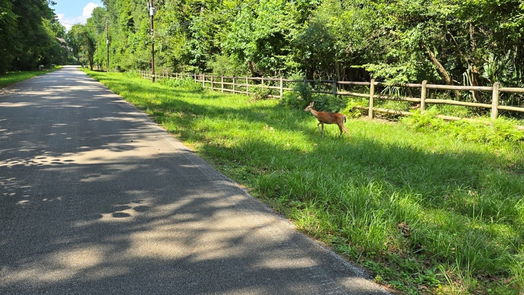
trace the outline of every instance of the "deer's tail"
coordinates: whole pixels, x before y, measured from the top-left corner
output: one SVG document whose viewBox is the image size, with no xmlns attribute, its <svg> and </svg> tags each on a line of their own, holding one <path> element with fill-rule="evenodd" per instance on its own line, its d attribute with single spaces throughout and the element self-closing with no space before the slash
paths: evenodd
<svg viewBox="0 0 524 295">
<path fill-rule="evenodd" d="M 347 119 L 345 115 L 344 117 L 344 121 L 345 123 Z"/>
</svg>

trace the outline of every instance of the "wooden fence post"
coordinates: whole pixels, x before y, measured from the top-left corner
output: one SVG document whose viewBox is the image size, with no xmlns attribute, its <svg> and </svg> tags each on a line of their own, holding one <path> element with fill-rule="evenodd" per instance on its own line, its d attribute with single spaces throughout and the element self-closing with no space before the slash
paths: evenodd
<svg viewBox="0 0 524 295">
<path fill-rule="evenodd" d="M 427 89 L 427 80 L 423 80 L 425 81 L 422 81 L 421 95 L 420 108 L 421 111 L 424 112 L 426 108 Z"/>
<path fill-rule="evenodd" d="M 200 76 L 201 76 L 202 83 L 202 87 L 205 88 L 205 74 L 201 74 Z"/>
<path fill-rule="evenodd" d="M 501 83 L 497 82 L 493 84 L 492 103 L 491 117 L 492 119 L 496 119 L 498 116 L 498 110 L 500 94 L 500 84 Z"/>
<path fill-rule="evenodd" d="M 279 94 L 280 98 L 283 98 L 283 78 L 281 75 L 280 79 L 279 88 Z"/>
<path fill-rule="evenodd" d="M 249 81 L 247 77 L 245 78 L 246 86 L 246 92 L 248 96 L 249 94 Z"/>
<path fill-rule="evenodd" d="M 221 92 L 224 92 L 224 76 L 221 76 Z"/>
<path fill-rule="evenodd" d="M 211 90 L 214 90 L 214 76 L 213 75 L 209 76 L 211 77 Z"/>
<path fill-rule="evenodd" d="M 374 109 L 374 104 L 375 86 L 375 79 L 371 79 L 370 84 L 370 88 L 369 103 L 369 107 L 368 116 L 371 120 L 372 119 L 374 118 L 373 107 Z"/>
<path fill-rule="evenodd" d="M 337 96 L 338 92 L 337 88 L 338 84 L 338 81 L 337 80 L 333 80 L 332 83 L 332 94 L 335 96 Z"/>
<path fill-rule="evenodd" d="M 232 78 L 232 87 L 233 93 L 236 93 L 236 87 L 235 82 L 236 84 L 236 79 L 234 75 Z"/>
</svg>

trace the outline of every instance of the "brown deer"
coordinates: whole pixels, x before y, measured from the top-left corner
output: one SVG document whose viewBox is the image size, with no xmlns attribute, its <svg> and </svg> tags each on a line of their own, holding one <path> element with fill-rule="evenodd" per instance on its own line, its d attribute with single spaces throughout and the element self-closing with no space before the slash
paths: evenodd
<svg viewBox="0 0 524 295">
<path fill-rule="evenodd" d="M 340 136 L 345 132 L 347 132 L 347 128 L 344 126 L 344 122 L 346 122 L 346 116 L 340 113 L 325 112 L 321 112 L 317 111 L 313 108 L 314 106 L 314 102 L 312 102 L 303 110 L 311 112 L 311 114 L 317 118 L 319 122 L 317 126 L 321 125 L 321 129 L 322 137 L 324 134 L 324 124 L 337 124 L 339 128 L 340 132 Z"/>
</svg>

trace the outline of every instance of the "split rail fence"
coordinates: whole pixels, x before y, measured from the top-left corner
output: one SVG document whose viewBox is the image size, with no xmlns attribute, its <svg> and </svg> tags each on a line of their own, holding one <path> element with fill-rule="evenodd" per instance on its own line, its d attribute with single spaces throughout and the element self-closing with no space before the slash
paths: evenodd
<svg viewBox="0 0 524 295">
<path fill-rule="evenodd" d="M 500 104 L 500 98 L 503 93 L 524 94 L 524 88 L 510 87 L 502 87 L 500 83 L 495 83 L 491 86 L 468 86 L 430 84 L 425 81 L 421 83 L 411 83 L 393 86 L 398 88 L 411 89 L 419 89 L 417 97 L 393 95 L 385 95 L 376 89 L 380 88 L 393 87 L 382 82 L 378 82 L 373 79 L 369 82 L 326 80 L 297 80 L 269 77 L 247 77 L 217 76 L 205 74 L 173 73 L 163 72 L 156 75 L 156 79 L 171 79 L 190 78 L 204 87 L 217 91 L 250 95 L 255 92 L 255 88 L 265 88 L 270 90 L 270 98 L 282 98 L 285 91 L 293 91 L 291 84 L 301 82 L 308 83 L 314 86 L 312 92 L 315 93 L 366 98 L 369 102 L 368 106 L 357 106 L 356 109 L 367 111 L 369 118 L 374 118 L 376 113 L 382 113 L 406 116 L 413 115 L 409 112 L 375 107 L 377 100 L 383 100 L 404 101 L 418 104 L 417 107 L 422 111 L 426 110 L 427 104 L 441 104 L 470 107 L 490 109 L 491 118 L 496 119 L 499 115 L 499 111 L 507 111 L 524 113 L 524 105 L 512 106 Z M 491 103 L 470 102 L 447 99 L 430 98 L 429 90 L 437 90 L 444 91 L 488 93 L 491 95 Z M 443 115 L 436 116 L 446 120 L 460 120 L 465 118 Z M 138 71 L 142 78 L 152 78 L 152 73 L 145 71 Z M 355 91 L 347 91 L 359 86 L 360 90 L 365 89 L 366 93 Z M 517 127 L 524 132 L 524 126 Z"/>
</svg>

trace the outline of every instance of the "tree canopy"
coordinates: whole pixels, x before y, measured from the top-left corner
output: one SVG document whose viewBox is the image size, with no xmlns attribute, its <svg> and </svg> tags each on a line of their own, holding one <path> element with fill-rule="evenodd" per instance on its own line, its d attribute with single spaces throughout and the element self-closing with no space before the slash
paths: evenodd
<svg viewBox="0 0 524 295">
<path fill-rule="evenodd" d="M 36 69 L 40 65 L 49 66 L 52 64 L 61 64 L 66 63 L 68 54 L 64 38 L 66 33 L 64 28 L 59 22 L 53 10 L 51 9 L 52 1 L 46 0 L 0 0 L 0 74 L 9 70 L 25 70 Z"/>
<path fill-rule="evenodd" d="M 371 77 L 401 82 L 427 80 L 452 84 L 480 85 L 497 81 L 507 85 L 522 86 L 524 62 L 524 3 L 519 0 L 435 0 L 431 1 L 415 0 L 242 0 L 155 0 L 155 38 L 157 67 L 173 71 L 215 72 L 232 74 L 269 75 L 288 75 L 299 72 L 310 78 L 366 79 Z M 106 38 L 110 40 L 111 67 L 125 70 L 150 68 L 150 45 L 153 40 L 149 30 L 149 16 L 146 0 L 104 0 L 105 8 L 99 8 L 85 27 L 90 33 L 96 48 L 93 54 L 93 63 L 102 66 L 106 64 Z"/>
</svg>

